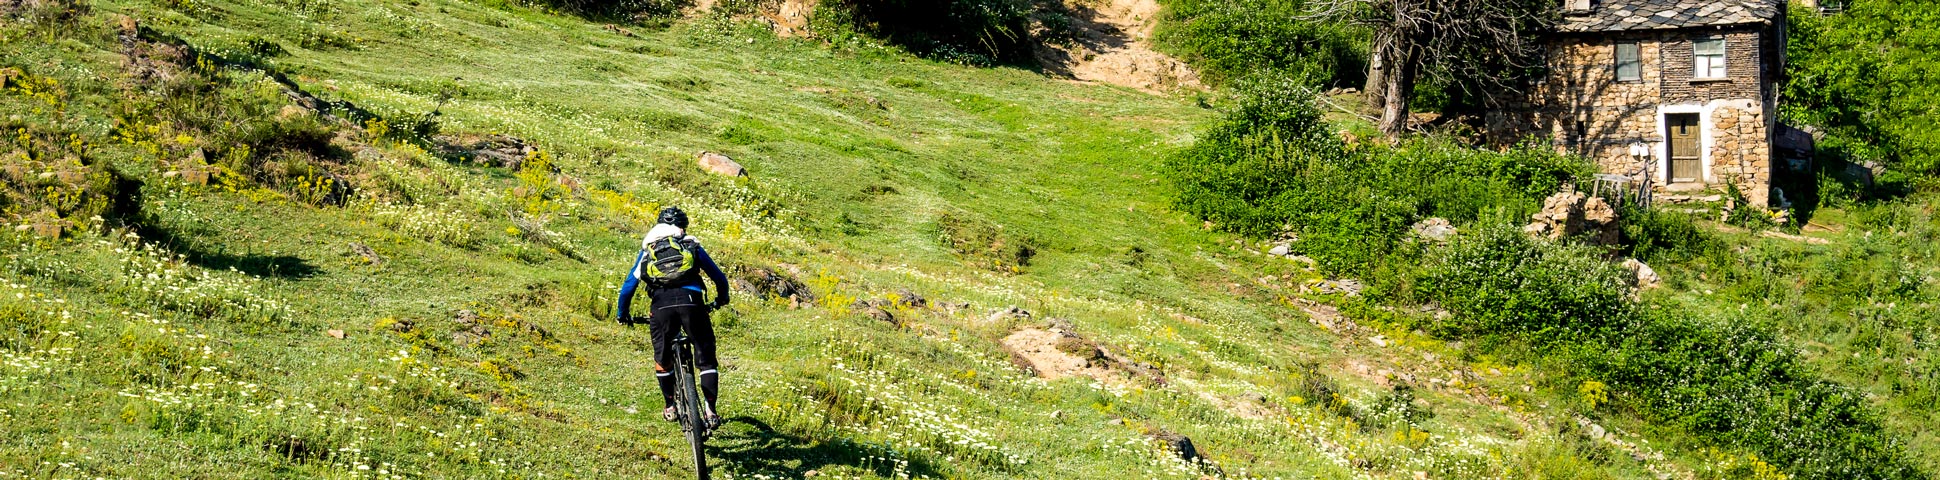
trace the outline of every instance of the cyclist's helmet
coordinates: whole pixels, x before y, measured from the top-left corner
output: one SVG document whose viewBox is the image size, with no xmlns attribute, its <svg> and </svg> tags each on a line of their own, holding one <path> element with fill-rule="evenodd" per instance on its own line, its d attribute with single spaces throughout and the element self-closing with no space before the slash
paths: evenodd
<svg viewBox="0 0 1940 480">
<path fill-rule="evenodd" d="M 661 224 L 666 224 L 675 226 L 683 229 L 687 228 L 689 223 L 687 215 L 682 210 L 677 207 L 667 207 L 660 211 L 657 222 Z"/>
</svg>

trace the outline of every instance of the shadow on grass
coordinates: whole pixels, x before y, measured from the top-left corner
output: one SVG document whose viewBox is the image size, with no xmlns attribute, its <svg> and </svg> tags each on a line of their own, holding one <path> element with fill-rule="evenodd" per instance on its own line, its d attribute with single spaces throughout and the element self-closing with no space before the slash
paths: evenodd
<svg viewBox="0 0 1940 480">
<path fill-rule="evenodd" d="M 144 222 L 135 226 L 137 232 L 144 240 L 154 242 L 182 255 L 188 263 L 210 270 L 234 270 L 258 278 L 301 279 L 315 276 L 322 271 L 298 256 L 286 255 L 268 255 L 252 253 L 238 255 L 222 250 L 210 250 L 190 236 L 186 236 L 156 222 Z"/>
<path fill-rule="evenodd" d="M 875 448 L 843 442 L 828 442 L 778 431 L 755 417 L 738 416 L 726 419 L 726 425 L 713 438 L 708 447 L 710 457 L 717 458 L 742 473 L 783 474 L 790 477 L 802 477 L 809 471 L 841 466 L 864 470 L 884 478 L 897 478 L 897 463 L 883 458 Z M 912 477 L 942 477 L 935 466 L 918 459 L 908 459 L 902 471 Z"/>
</svg>

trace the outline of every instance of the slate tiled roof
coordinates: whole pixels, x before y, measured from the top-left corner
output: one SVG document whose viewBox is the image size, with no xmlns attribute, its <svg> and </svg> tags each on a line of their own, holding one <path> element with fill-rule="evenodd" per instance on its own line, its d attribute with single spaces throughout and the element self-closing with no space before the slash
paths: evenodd
<svg viewBox="0 0 1940 480">
<path fill-rule="evenodd" d="M 1600 32 L 1634 30 L 1653 30 L 1772 22 L 1779 18 L 1785 0 L 1592 0 L 1592 10 L 1587 14 L 1566 15 L 1557 28 L 1564 32 Z"/>
</svg>

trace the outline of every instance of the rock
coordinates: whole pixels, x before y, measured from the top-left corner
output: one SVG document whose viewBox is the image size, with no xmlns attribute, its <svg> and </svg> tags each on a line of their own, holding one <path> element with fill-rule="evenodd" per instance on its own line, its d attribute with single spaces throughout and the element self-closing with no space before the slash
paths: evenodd
<svg viewBox="0 0 1940 480">
<path fill-rule="evenodd" d="M 1341 279 L 1337 280 L 1313 280 L 1303 287 L 1307 292 L 1319 294 L 1342 294 L 1346 296 L 1357 296 L 1363 288 L 1362 284 L 1356 280 L 1350 279 Z"/>
<path fill-rule="evenodd" d="M 519 170 L 527 158 L 537 152 L 537 148 L 520 138 L 502 134 L 481 135 L 466 134 L 462 135 L 442 135 L 434 137 L 434 141 L 440 145 L 439 150 L 449 156 L 469 159 L 473 164 Z"/>
<path fill-rule="evenodd" d="M 1632 273 L 1632 286 L 1639 289 L 1647 289 L 1659 286 L 1661 279 L 1650 266 L 1639 260 L 1634 258 L 1628 258 L 1623 262 L 1623 266 Z"/>
<path fill-rule="evenodd" d="M 1199 463 L 1202 459 L 1191 439 L 1184 435 L 1171 432 L 1161 431 L 1149 435 L 1155 440 L 1161 443 L 1166 450 L 1173 453 L 1183 460 L 1189 463 Z"/>
<path fill-rule="evenodd" d="M 1545 199 L 1543 209 L 1532 216 L 1532 223 L 1524 228 L 1525 233 L 1556 239 L 1583 237 L 1592 245 L 1616 245 L 1621 237 L 1615 209 L 1602 199 L 1568 188 Z"/>
<path fill-rule="evenodd" d="M 901 325 L 892 313 L 882 308 L 875 306 L 869 306 L 862 309 L 861 313 L 869 318 L 896 326 Z"/>
<path fill-rule="evenodd" d="M 1073 323 L 1066 319 L 1060 318 L 1046 318 L 1046 325 L 1052 330 L 1060 333 L 1074 331 L 1075 327 Z"/>
<path fill-rule="evenodd" d="M 368 246 L 357 242 L 353 242 L 348 245 L 353 252 L 363 257 L 369 264 L 374 266 L 383 264 L 384 260 L 375 250 Z"/>
<path fill-rule="evenodd" d="M 1312 270 L 1311 269 L 1317 268 L 1317 261 L 1310 257 L 1303 255 L 1295 255 L 1286 257 L 1288 259 L 1296 262 L 1305 264 L 1304 268 Z"/>
<path fill-rule="evenodd" d="M 1586 428 L 1586 432 L 1592 439 L 1603 439 L 1607 435 L 1607 431 L 1599 425 L 1594 423 L 1589 423 Z"/>
<path fill-rule="evenodd" d="M 731 269 L 734 278 L 731 282 L 733 287 L 760 298 L 794 299 L 790 302 L 814 302 L 815 296 L 798 280 L 792 276 L 774 269 L 759 267 L 738 266 Z"/>
<path fill-rule="evenodd" d="M 342 339 L 346 338 L 346 334 L 343 330 L 337 329 L 332 329 L 325 331 L 326 335 L 338 339 Z"/>
<path fill-rule="evenodd" d="M 926 308 L 928 305 L 927 299 L 919 294 L 906 288 L 902 288 L 897 290 L 896 304 L 902 307 L 914 309 Z"/>
<path fill-rule="evenodd" d="M 1380 347 L 1387 347 L 1388 343 L 1383 337 L 1379 336 L 1375 336 L 1367 339 L 1372 343 Z"/>
<path fill-rule="evenodd" d="M 481 343 L 489 337 L 490 331 L 483 323 L 476 313 L 470 310 L 460 310 L 454 320 L 461 328 L 451 334 L 452 344 L 463 346 L 471 346 Z"/>
<path fill-rule="evenodd" d="M 988 316 L 985 323 L 998 323 L 1012 318 L 1021 319 L 1028 319 L 1032 317 L 1031 313 L 1015 306 L 1011 306 L 1004 309 L 997 310 Z"/>
<path fill-rule="evenodd" d="M 1290 255 L 1290 245 L 1284 243 L 1273 246 L 1267 253 L 1271 255 L 1284 257 Z"/>
<path fill-rule="evenodd" d="M 733 177 L 742 177 L 747 176 L 745 169 L 739 164 L 725 155 L 703 151 L 698 155 L 697 162 L 703 169 L 716 174 Z"/>
<path fill-rule="evenodd" d="M 1455 234 L 1456 230 L 1447 219 L 1436 217 L 1432 217 L 1421 221 L 1411 226 L 1411 230 L 1416 237 L 1429 241 L 1439 243 L 1445 242 Z"/>
</svg>

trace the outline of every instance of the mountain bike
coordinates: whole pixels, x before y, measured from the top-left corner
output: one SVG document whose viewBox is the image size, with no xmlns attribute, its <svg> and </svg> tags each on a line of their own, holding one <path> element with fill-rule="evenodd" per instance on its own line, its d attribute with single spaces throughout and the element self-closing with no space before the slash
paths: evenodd
<svg viewBox="0 0 1940 480">
<path fill-rule="evenodd" d="M 674 365 L 670 366 L 677 380 L 677 391 L 674 397 L 677 421 L 691 447 L 698 480 L 709 480 L 710 476 L 704 452 L 704 443 L 719 425 L 708 425 L 704 419 L 713 416 L 712 408 L 700 399 L 696 372 L 693 368 L 693 346 L 687 335 L 681 334 L 672 340 L 671 348 L 675 348 Z"/>
<path fill-rule="evenodd" d="M 696 373 L 692 366 L 693 346 L 686 335 L 678 335 L 672 342 L 676 351 L 675 362 L 672 368 L 677 378 L 677 392 L 675 396 L 676 417 L 691 447 L 697 475 L 700 480 L 709 480 L 709 473 L 704 452 L 704 445 L 716 426 L 707 424 L 704 419 L 713 416 L 710 406 L 701 400 L 698 390 Z"/>
</svg>

